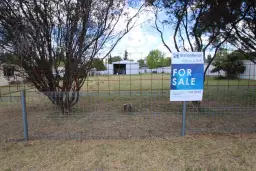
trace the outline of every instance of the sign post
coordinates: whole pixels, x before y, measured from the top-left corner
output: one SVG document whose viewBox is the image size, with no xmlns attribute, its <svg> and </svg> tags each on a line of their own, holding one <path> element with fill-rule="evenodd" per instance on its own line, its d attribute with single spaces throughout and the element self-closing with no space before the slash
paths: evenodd
<svg viewBox="0 0 256 171">
<path fill-rule="evenodd" d="M 204 80 L 204 64 L 203 53 L 201 52 L 179 52 L 173 54 L 171 73 L 171 82 L 170 101 L 183 101 L 182 120 L 182 130 L 181 135 L 185 137 L 186 121 L 186 102 L 189 101 L 202 101 L 203 96 Z"/>
<path fill-rule="evenodd" d="M 183 102 L 182 117 L 182 127 L 181 136 L 185 136 L 186 124 L 186 101 Z"/>
</svg>

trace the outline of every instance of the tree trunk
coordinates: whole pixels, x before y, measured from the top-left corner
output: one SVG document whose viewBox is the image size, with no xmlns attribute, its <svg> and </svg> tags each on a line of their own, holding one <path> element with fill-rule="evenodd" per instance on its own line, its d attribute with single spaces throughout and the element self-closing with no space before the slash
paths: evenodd
<svg viewBox="0 0 256 171">
<path fill-rule="evenodd" d="M 72 111 L 72 107 L 76 105 L 78 103 L 80 96 L 79 97 L 79 92 L 53 92 L 47 93 L 43 92 L 45 96 L 47 96 L 50 101 L 57 107 L 59 108 L 63 115 L 71 115 Z"/>
</svg>

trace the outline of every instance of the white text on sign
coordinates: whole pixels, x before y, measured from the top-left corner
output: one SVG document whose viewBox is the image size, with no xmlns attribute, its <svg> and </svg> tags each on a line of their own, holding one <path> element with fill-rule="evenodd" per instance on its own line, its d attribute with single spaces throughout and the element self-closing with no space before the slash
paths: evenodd
<svg viewBox="0 0 256 171">
<path fill-rule="evenodd" d="M 185 76 L 191 76 L 192 74 L 192 70 L 190 69 L 184 70 L 186 69 L 182 69 L 176 70 L 178 69 L 173 69 L 173 75 L 174 77 L 177 73 L 180 77 L 187 75 Z M 178 82 L 178 85 L 195 85 L 195 78 L 180 78 Z M 172 83 L 173 85 L 177 85 L 177 78 L 173 78 L 172 81 L 173 81 Z"/>
</svg>

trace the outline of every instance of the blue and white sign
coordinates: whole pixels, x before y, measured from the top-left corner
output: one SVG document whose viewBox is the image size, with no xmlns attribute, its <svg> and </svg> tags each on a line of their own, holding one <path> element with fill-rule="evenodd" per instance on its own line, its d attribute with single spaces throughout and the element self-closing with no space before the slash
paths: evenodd
<svg viewBox="0 0 256 171">
<path fill-rule="evenodd" d="M 171 77 L 171 82 L 170 101 L 202 101 L 203 96 L 204 80 L 204 66 L 203 53 L 201 52 L 180 52 L 173 54 L 172 62 Z"/>
</svg>

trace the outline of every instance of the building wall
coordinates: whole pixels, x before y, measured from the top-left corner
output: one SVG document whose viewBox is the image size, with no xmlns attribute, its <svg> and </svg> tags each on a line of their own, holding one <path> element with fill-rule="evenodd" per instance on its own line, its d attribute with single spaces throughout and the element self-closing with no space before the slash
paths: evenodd
<svg viewBox="0 0 256 171">
<path fill-rule="evenodd" d="M 163 67 L 161 68 L 148 69 L 144 68 L 139 69 L 139 72 L 143 74 L 146 73 L 171 73 L 171 67 Z"/>
<path fill-rule="evenodd" d="M 126 64 L 126 74 L 139 74 L 139 64 L 135 63 L 130 63 Z M 107 69 L 108 70 L 102 71 L 98 71 L 96 72 L 100 75 L 112 75 L 114 74 L 113 65 L 114 64 L 107 64 L 105 65 Z"/>
<path fill-rule="evenodd" d="M 156 72 L 157 73 L 166 73 L 170 74 L 171 72 L 171 65 L 170 67 L 166 67 L 151 69 L 145 68 L 139 68 L 139 64 L 133 63 L 126 65 L 126 74 L 143 74 Z M 253 62 L 246 60 L 245 59 L 244 64 L 246 67 L 246 69 L 244 73 L 240 75 L 240 78 L 243 79 L 249 79 L 256 80 L 256 64 L 253 63 Z M 101 71 L 97 71 L 98 75 L 113 75 L 113 64 L 107 64 L 106 67 L 109 70 Z M 206 73 L 207 76 L 216 76 L 220 75 L 225 76 L 225 74 L 222 70 L 220 73 L 211 73 L 211 70 L 215 67 L 212 65 L 211 64 Z M 208 64 L 204 64 L 204 65 L 205 70 Z"/>
<path fill-rule="evenodd" d="M 139 74 L 139 64 L 135 63 L 129 63 L 131 64 L 126 64 L 126 74 Z"/>
<path fill-rule="evenodd" d="M 10 82 L 15 81 L 22 82 L 26 79 L 24 79 L 25 73 L 22 74 L 22 73 L 15 71 L 14 72 L 14 76 L 12 76 L 8 77 L 4 76 L 3 68 L 1 64 L 0 66 L 0 86 L 6 86 L 10 84 Z M 20 71 L 23 71 L 19 68 L 15 68 L 18 69 L 20 69 Z"/>
<path fill-rule="evenodd" d="M 245 59 L 244 64 L 246 67 L 246 69 L 244 73 L 240 75 L 240 78 L 245 79 L 247 79 L 256 80 L 256 64 L 253 63 L 253 62 L 246 60 Z"/>
<path fill-rule="evenodd" d="M 9 84 L 6 78 L 4 78 L 4 75 L 2 70 L 0 68 L 0 86 L 7 86 Z"/>
<path fill-rule="evenodd" d="M 108 70 L 102 71 L 97 71 L 103 74 L 100 75 L 113 75 L 114 73 L 114 69 L 113 71 L 114 67 L 113 69 L 113 64 L 107 64 L 105 65 L 107 69 Z"/>
</svg>

